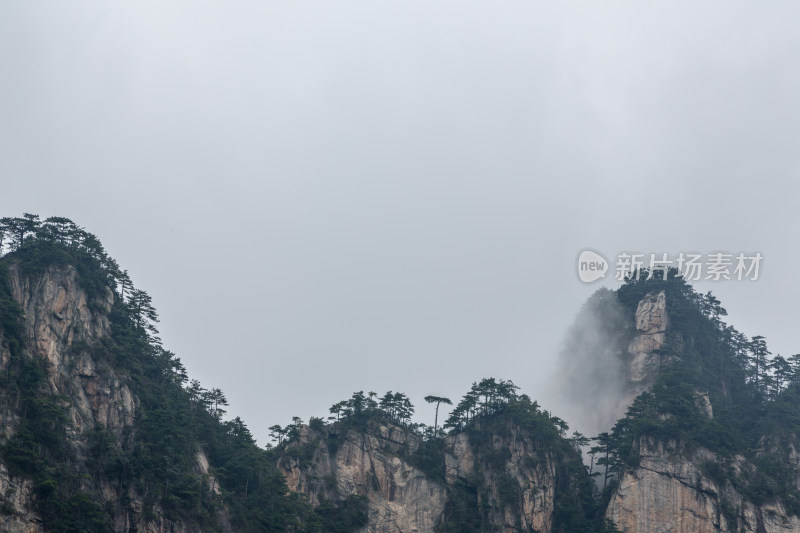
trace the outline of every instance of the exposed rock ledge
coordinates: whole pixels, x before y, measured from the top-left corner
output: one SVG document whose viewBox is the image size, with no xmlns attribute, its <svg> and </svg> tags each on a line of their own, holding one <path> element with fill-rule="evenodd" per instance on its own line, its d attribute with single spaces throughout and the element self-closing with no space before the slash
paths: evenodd
<svg viewBox="0 0 800 533">
<path fill-rule="evenodd" d="M 728 481 L 721 485 L 704 474 L 701 469 L 702 463 L 716 459 L 712 453 L 704 449 L 698 450 L 687 459 L 676 442 L 663 443 L 644 438 L 638 442 L 640 465 L 623 473 L 618 487 L 612 496 L 606 514 L 625 533 L 712 533 L 722 531 L 764 533 L 800 531 L 800 518 L 788 514 L 781 504 L 776 502 L 758 506 L 745 501 Z M 742 465 L 743 459 L 738 457 L 737 464 Z"/>
</svg>

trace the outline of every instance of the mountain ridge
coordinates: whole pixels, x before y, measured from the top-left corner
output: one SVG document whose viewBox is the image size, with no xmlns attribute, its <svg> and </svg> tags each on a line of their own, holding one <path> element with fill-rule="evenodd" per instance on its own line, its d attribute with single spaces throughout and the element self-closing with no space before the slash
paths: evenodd
<svg viewBox="0 0 800 533">
<path fill-rule="evenodd" d="M 572 358 L 595 357 L 599 366 L 572 365 L 562 378 L 578 403 L 589 405 L 579 392 L 593 376 L 585 370 L 608 367 L 619 380 L 608 403 L 613 415 L 590 414 L 603 431 L 592 438 L 568 430 L 568 423 L 540 407 L 510 381 L 487 378 L 474 384 L 437 428 L 412 422 L 414 407 L 403 393 L 358 393 L 331 406 L 329 421 L 318 418 L 270 428 L 278 443 L 260 449 L 241 418 L 225 419 L 225 393 L 190 380 L 179 358 L 161 346 L 153 302 L 105 252 L 98 239 L 66 218 L 0 218 L 0 223 L 0 359 L 0 497 L 0 528 L 9 531 L 145 531 L 149 532 L 252 531 L 366 532 L 413 531 L 504 531 L 611 532 L 615 524 L 623 531 L 782 531 L 800 527 L 800 442 L 800 356 L 771 358 L 764 337 L 748 338 L 721 320 L 726 311 L 712 294 L 698 294 L 672 270 L 631 277 L 617 291 L 600 290 L 581 311 L 614 337 L 585 335 L 570 349 Z M 430 396 L 438 406 L 451 400 Z"/>
</svg>

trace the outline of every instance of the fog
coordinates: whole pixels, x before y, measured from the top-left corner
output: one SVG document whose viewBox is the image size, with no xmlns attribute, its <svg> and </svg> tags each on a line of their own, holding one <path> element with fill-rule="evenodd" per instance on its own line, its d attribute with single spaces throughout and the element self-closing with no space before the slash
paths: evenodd
<svg viewBox="0 0 800 533">
<path fill-rule="evenodd" d="M 629 395 L 627 379 L 627 353 L 628 343 L 632 337 L 633 319 L 629 310 L 624 309 L 618 301 L 615 293 L 602 287 L 584 303 L 573 324 L 567 332 L 559 355 L 557 371 L 545 398 L 551 400 L 558 415 L 568 421 L 572 429 L 591 437 L 610 430 L 618 418 L 624 414 Z"/>
<path fill-rule="evenodd" d="M 585 285 L 575 275 L 575 254 L 588 246 L 610 257 L 620 252 L 759 251 L 765 256 L 761 279 L 755 282 L 698 282 L 698 291 L 713 290 L 728 310 L 730 323 L 749 335 L 765 335 L 773 353 L 796 354 L 795 324 L 800 321 L 796 203 L 800 193 L 800 88 L 799 3 L 594 2 L 304 2 L 194 1 L 114 3 L 84 0 L 66 3 L 7 2 L 0 5 L 0 213 L 67 216 L 94 233 L 160 310 L 163 345 L 180 356 L 192 377 L 227 393 L 230 415 L 241 415 L 262 444 L 269 425 L 326 414 L 329 406 L 358 390 L 401 391 L 411 396 L 421 420 L 432 423 L 434 409 L 421 400 L 427 393 L 457 399 L 482 377 L 510 379 L 554 414 L 569 410 L 547 386 L 559 377 L 559 352 L 592 355 L 584 347 L 596 325 L 577 335 L 567 333 L 584 301 L 600 286 L 615 287 L 613 279 Z"/>
</svg>

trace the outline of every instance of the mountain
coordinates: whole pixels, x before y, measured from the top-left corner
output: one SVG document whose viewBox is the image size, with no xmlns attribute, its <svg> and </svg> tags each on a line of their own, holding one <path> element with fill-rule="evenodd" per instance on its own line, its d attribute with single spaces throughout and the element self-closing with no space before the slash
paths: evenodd
<svg viewBox="0 0 800 533">
<path fill-rule="evenodd" d="M 474 383 L 459 401 L 427 396 L 438 412 L 434 427 L 413 423 L 414 405 L 402 392 L 359 392 L 332 405 L 329 416 L 270 428 L 276 444 L 259 448 L 242 419 L 225 417 L 225 393 L 190 379 L 179 359 L 161 345 L 157 329 L 158 317 L 150 299 L 106 253 L 98 239 L 66 218 L 26 216 L 0 219 L 0 530 L 14 532 L 228 532 L 232 531 L 361 532 L 624 532 L 791 531 L 800 527 L 800 356 L 772 356 L 763 337 L 748 338 L 723 321 L 726 312 L 713 294 L 698 294 L 673 271 L 643 272 L 614 291 L 601 289 L 587 301 L 567 336 L 557 383 L 563 393 L 560 407 L 585 437 L 506 380 L 489 378 Z"/>
<path fill-rule="evenodd" d="M 35 215 L 0 220 L 0 236 L 11 239 L 0 262 L 0 423 L 0 531 L 63 532 L 328 531 L 326 518 L 315 512 L 304 498 L 288 490 L 273 453 L 258 447 L 241 419 L 224 420 L 225 395 L 218 389 L 208 390 L 188 378 L 179 358 L 162 347 L 156 329 L 157 315 L 146 292 L 135 287 L 94 236 L 63 217 L 39 221 Z"/>
<path fill-rule="evenodd" d="M 318 418 L 309 426 L 299 427 L 296 436 L 282 445 L 279 466 L 284 473 L 292 490 L 306 494 L 314 505 L 357 498 L 366 506 L 368 532 L 414 531 L 606 531 L 594 500 L 591 482 L 584 467 L 575 441 L 565 437 L 566 424 L 542 410 L 525 395 L 517 396 L 510 382 L 486 379 L 475 384 L 459 406 L 467 406 L 460 418 L 451 418 L 445 426 L 453 429 L 448 436 L 421 435 L 418 429 L 393 416 L 383 402 L 372 401 L 360 391 L 344 404 L 350 410 L 342 420 L 325 425 Z"/>
<path fill-rule="evenodd" d="M 726 313 L 712 293 L 698 294 L 672 270 L 629 280 L 614 294 L 606 294 L 590 303 L 608 316 L 602 300 L 612 297 L 630 320 L 621 333 L 623 350 L 612 358 L 622 371 L 616 409 L 628 408 L 609 431 L 600 434 L 593 454 L 601 456 L 609 474 L 605 484 L 606 516 L 623 531 L 692 532 L 729 531 L 767 532 L 796 530 L 800 525 L 800 489 L 798 442 L 800 431 L 800 356 L 771 358 L 763 336 L 750 339 L 722 320 Z M 585 376 L 574 375 L 579 383 Z"/>
</svg>

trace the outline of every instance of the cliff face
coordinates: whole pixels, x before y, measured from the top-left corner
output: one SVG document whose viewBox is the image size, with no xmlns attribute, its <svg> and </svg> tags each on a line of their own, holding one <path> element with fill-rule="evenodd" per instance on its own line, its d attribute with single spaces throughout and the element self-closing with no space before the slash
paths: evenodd
<svg viewBox="0 0 800 533">
<path fill-rule="evenodd" d="M 800 435 L 800 373 L 758 396 L 758 384 L 747 380 L 747 359 L 733 359 L 719 339 L 718 323 L 702 330 L 702 318 L 718 318 L 710 295 L 692 300 L 707 306 L 706 315 L 691 315 L 689 307 L 667 309 L 667 292 L 640 287 L 607 329 L 587 340 L 616 339 L 608 355 L 616 358 L 615 402 L 607 412 L 620 405 L 620 418 L 638 395 L 649 390 L 629 413 L 628 435 L 612 469 L 617 478 L 603 510 L 585 488 L 591 484 L 570 441 L 565 439 L 563 422 L 540 410 L 527 396 L 498 392 L 505 383 L 475 384 L 446 426 L 463 430 L 443 439 L 423 440 L 420 433 L 386 421 L 404 419 L 376 408 L 326 426 L 317 419 L 275 452 L 258 451 L 240 421 L 221 422 L 216 413 L 202 411 L 202 402 L 214 402 L 202 387 L 192 393 L 176 373 L 171 384 L 185 404 L 154 400 L 135 372 L 140 348 L 117 353 L 121 337 L 119 312 L 132 304 L 118 300 L 110 289 L 86 291 L 75 267 L 54 265 L 24 271 L 13 257 L 3 263 L 0 325 L 0 465 L 0 531 L 44 533 L 48 515 L 39 504 L 50 485 L 68 486 L 69 495 L 87 496 L 102 515 L 102 531 L 200 533 L 202 524 L 214 531 L 251 530 L 323 530 L 365 522 L 346 513 L 365 505 L 368 533 L 479 531 L 528 532 L 604 530 L 595 518 L 604 514 L 622 531 L 644 533 L 734 531 L 761 533 L 800 530 L 800 444 L 795 436 Z M 164 479 L 147 480 L 153 464 L 115 476 L 104 468 L 141 460 L 140 449 L 172 465 L 172 470 L 193 473 L 188 489 L 208 495 L 180 515 L 170 508 Z M 205 440 L 188 430 L 180 467 L 145 434 L 154 411 L 168 411 L 178 405 L 206 414 L 158 426 L 156 430 L 207 427 L 210 419 L 223 429 Z M 66 419 L 58 436 L 69 478 L 36 476 L 20 469 L 31 457 L 55 471 L 53 455 L 40 444 L 56 432 L 30 414 L 27 394 Z M 307 496 L 314 510 L 300 497 L 278 503 L 298 502 L 302 509 L 282 522 L 273 520 L 282 510 L 260 521 L 259 513 L 228 516 L 233 498 L 253 498 L 253 509 L 272 509 L 272 495 L 285 495 L 282 482 L 263 486 L 256 500 L 253 487 L 263 479 L 282 479 L 274 470 L 275 458 L 290 490 Z M 123 463 L 96 462 L 98 432 L 107 438 L 108 449 L 123 451 Z M 245 437 L 231 445 L 212 447 L 219 437 L 236 433 Z M 20 307 L 22 319 L 18 328 L 13 320 L 6 294 Z M 209 457 L 216 466 L 245 471 L 239 478 L 209 466 Z M 35 386 L 21 387 L 26 372 L 37 372 Z M 737 425 L 739 416 L 761 417 Z M 20 438 L 28 431 L 41 440 Z M 568 522 L 570 516 L 580 518 L 580 525 Z M 707 429 L 714 438 L 702 440 Z"/>
<path fill-rule="evenodd" d="M 367 496 L 369 503 L 368 511 L 369 523 L 364 532 L 432 531 L 444 513 L 446 492 L 443 486 L 428 479 L 424 473 L 399 457 L 398 453 L 414 452 L 420 444 L 419 438 L 395 426 L 379 425 L 364 431 L 347 430 L 340 434 L 315 431 L 303 426 L 298 440 L 290 449 L 306 451 L 305 459 L 286 455 L 280 460 L 279 467 L 285 474 L 290 490 L 307 494 L 314 506 L 326 501 L 341 501 L 352 495 Z"/>
<path fill-rule="evenodd" d="M 468 434 L 462 433 L 448 438 L 445 459 L 447 484 L 451 487 L 469 480 L 476 474 L 480 480 L 478 484 L 486 488 L 483 494 L 479 494 L 478 503 L 499 502 L 499 505 L 489 505 L 488 522 L 499 531 L 507 532 L 520 531 L 551 531 L 555 509 L 555 497 L 557 461 L 549 450 L 543 448 L 517 426 L 509 424 L 506 432 L 493 434 L 488 448 L 478 447 L 471 442 Z M 508 485 L 515 488 L 513 496 L 508 496 Z M 495 462 L 498 455 L 504 459 L 499 465 Z"/>
<path fill-rule="evenodd" d="M 616 419 L 624 415 L 626 409 L 634 399 L 652 385 L 662 365 L 668 362 L 657 351 L 664 346 L 670 322 L 666 304 L 666 293 L 662 291 L 649 293 L 638 303 L 634 318 L 635 322 L 635 333 L 627 348 L 627 379 L 628 391 L 622 403 L 619 407 Z"/>
<path fill-rule="evenodd" d="M 352 495 L 367 496 L 369 523 L 362 531 L 372 533 L 405 532 L 430 532 L 456 519 L 451 512 L 453 506 L 465 505 L 464 501 L 456 502 L 458 487 L 471 486 L 475 500 L 465 502 L 469 507 L 487 509 L 485 528 L 503 532 L 522 531 L 549 531 L 553 522 L 557 464 L 548 450 L 542 449 L 528 434 L 511 424 L 503 435 L 490 436 L 490 442 L 476 446 L 466 432 L 446 438 L 443 449 L 444 477 L 439 479 L 415 467 L 413 456 L 422 444 L 418 436 L 393 425 L 379 424 L 364 430 L 346 430 L 340 435 L 334 427 L 319 432 L 303 426 L 298 441 L 290 443 L 279 463 L 291 490 L 308 495 L 315 505 L 327 500 L 341 501 Z M 336 444 L 331 446 L 331 430 Z"/>
<path fill-rule="evenodd" d="M 663 290 L 659 292 L 647 294 L 639 303 L 635 315 L 635 321 L 636 333 L 628 348 L 628 352 L 631 357 L 628 368 L 628 380 L 638 388 L 646 386 L 651 383 L 654 376 L 657 372 L 660 362 L 653 352 L 662 347 L 665 341 L 666 332 L 669 326 L 669 319 L 666 308 L 666 296 Z"/>
<path fill-rule="evenodd" d="M 25 344 L 28 348 L 28 356 L 45 360 L 49 363 L 50 372 L 48 378 L 51 394 L 62 394 L 70 399 L 68 409 L 72 433 L 79 448 L 83 447 L 79 437 L 98 423 L 120 435 L 122 430 L 133 425 L 136 401 L 127 385 L 122 382 L 113 369 L 104 364 L 100 369 L 87 350 L 93 342 L 109 332 L 108 314 L 114 299 L 109 289 L 101 299 L 92 302 L 94 311 L 90 309 L 86 294 L 79 286 L 76 271 L 73 267 L 49 267 L 42 275 L 31 278 L 21 275 L 18 267 L 15 263 L 10 267 L 12 295 L 21 306 L 25 316 Z"/>
<path fill-rule="evenodd" d="M 26 276 L 15 263 L 8 267 L 12 297 L 24 311 L 23 357 L 48 361 L 45 390 L 41 394 L 62 396 L 68 420 L 67 440 L 77 473 L 86 476 L 86 489 L 100 495 L 105 505 L 113 510 L 113 526 L 116 531 L 136 530 L 141 532 L 192 531 L 190 526 L 160 519 L 157 508 L 154 516 L 146 520 L 142 514 L 142 499 L 130 490 L 122 494 L 118 485 L 101 476 L 91 476 L 86 466 L 86 458 L 90 451 L 89 432 L 101 426 L 113 434 L 115 447 L 122 447 L 133 428 L 138 402 L 123 377 L 117 374 L 111 366 L 92 357 L 91 348 L 96 341 L 109 333 L 108 315 L 114 299 L 109 289 L 102 297 L 89 301 L 86 293 L 80 286 L 75 268 L 67 266 L 50 266 L 38 275 Z M 6 465 L 0 464 L 0 494 L 3 498 L 4 512 L 0 514 L 0 530 L 12 532 L 35 532 L 44 531 L 40 518 L 32 510 L 33 486 L 23 477 L 10 477 Z M 20 414 L 13 402 L 8 402 L 2 415 L 3 442 L 13 435 L 18 425 Z M 5 371 L 10 361 L 9 345 L 5 343 L 0 349 L 0 371 Z"/>
<path fill-rule="evenodd" d="M 24 357 L 44 359 L 48 362 L 50 371 L 47 376 L 48 390 L 42 393 L 54 395 L 62 394 L 70 400 L 67 410 L 70 423 L 70 441 L 76 452 L 85 456 L 88 443 L 84 435 L 97 421 L 118 432 L 133 422 L 135 402 L 128 388 L 109 370 L 99 375 L 95 363 L 85 349 L 79 349 L 107 333 L 109 325 L 102 311 L 109 312 L 112 294 L 95 303 L 101 311 L 97 313 L 90 311 L 85 292 L 78 287 L 75 269 L 70 267 L 50 267 L 38 276 L 31 278 L 22 275 L 17 264 L 8 267 L 12 296 L 21 307 L 25 315 L 23 341 L 26 351 Z M 0 516 L 0 527 L 7 531 L 40 531 L 40 521 L 31 510 L 31 483 L 21 478 L 10 478 L 4 464 L 0 469 L 0 487 L 13 512 Z M 4 439 L 12 435 L 18 420 L 18 415 L 11 405 L 3 420 Z M 0 357 L 1 370 L 5 370 L 10 360 L 9 348 L 5 345 Z"/>
<path fill-rule="evenodd" d="M 683 329 L 672 331 L 673 324 L 667 312 L 665 291 L 647 293 L 638 304 L 635 313 L 636 332 L 628 347 L 628 381 L 630 389 L 623 407 L 629 406 L 638 395 L 648 390 L 655 391 L 645 403 L 652 410 L 646 416 L 652 432 L 660 433 L 661 437 L 641 436 L 637 437 L 611 494 L 605 515 L 624 533 L 701 533 L 723 531 L 765 533 L 800 530 L 800 518 L 783 502 L 777 469 L 793 473 L 800 467 L 795 436 L 780 431 L 782 437 L 770 438 L 762 434 L 758 443 L 745 446 L 741 430 L 730 417 L 746 416 L 747 406 L 766 418 L 770 409 L 763 400 L 754 399 L 755 389 L 741 374 L 729 373 L 726 378 L 717 370 L 728 365 L 741 369 L 747 364 L 729 354 L 720 355 L 724 350 L 713 328 L 695 329 L 693 335 L 685 338 Z M 717 422 L 710 387 L 717 387 L 715 399 L 723 413 L 723 420 Z M 652 388 L 663 368 L 670 366 L 672 374 L 656 388 Z M 735 399 L 725 379 L 740 380 Z M 795 478 L 790 482 L 789 499 L 800 485 Z M 694 315 L 692 327 L 710 317 L 710 313 L 704 318 Z M 705 430 L 715 434 L 714 438 L 703 440 Z M 789 407 L 782 413 L 795 416 Z M 731 411 L 734 400 L 740 403 Z"/>
<path fill-rule="evenodd" d="M 728 482 L 717 481 L 703 470 L 704 465 L 719 462 L 713 453 L 705 449 L 697 449 L 689 458 L 678 442 L 673 441 L 666 443 L 644 438 L 638 444 L 640 465 L 625 472 L 609 503 L 607 514 L 623 532 L 629 533 L 708 533 L 721 531 L 767 533 L 800 530 L 800 518 L 790 515 L 781 503 L 775 502 L 758 506 L 748 501 Z M 743 457 L 736 457 L 734 466 L 738 470 L 749 468 Z"/>
</svg>

